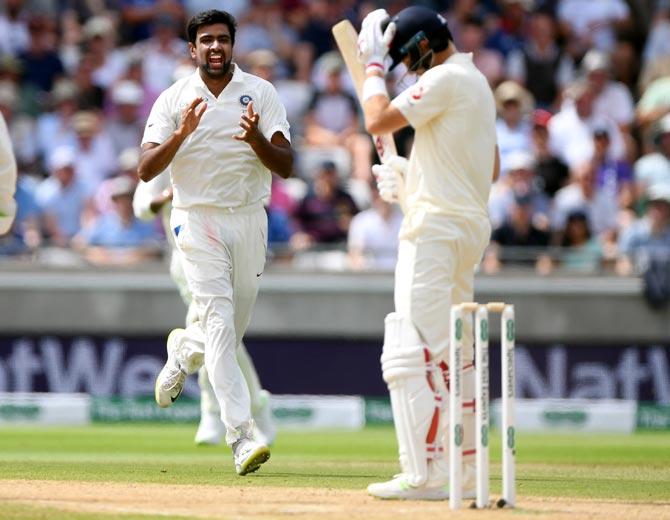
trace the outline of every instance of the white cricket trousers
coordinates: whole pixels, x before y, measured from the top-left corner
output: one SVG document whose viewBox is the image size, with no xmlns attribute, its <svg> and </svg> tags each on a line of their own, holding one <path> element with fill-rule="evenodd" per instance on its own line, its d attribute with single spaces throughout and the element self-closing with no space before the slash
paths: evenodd
<svg viewBox="0 0 670 520">
<path fill-rule="evenodd" d="M 249 390 L 236 359 L 236 347 L 240 344 L 250 320 L 265 262 L 267 246 L 267 217 L 261 202 L 234 210 L 206 207 L 201 207 L 184 210 L 173 208 L 171 218 L 171 228 L 182 262 L 183 269 L 198 317 L 197 321 L 187 327 L 177 346 L 177 360 L 188 373 L 194 373 L 204 363 L 221 410 L 221 418 L 227 429 L 226 441 L 230 445 L 252 427 Z"/>
<path fill-rule="evenodd" d="M 490 224 L 487 218 L 453 216 L 416 212 L 403 226 L 400 235 L 398 261 L 396 266 L 394 298 L 396 312 L 410 319 L 425 342 L 434 359 L 447 361 L 448 353 L 451 304 L 473 301 L 474 270 L 490 240 Z M 463 364 L 472 362 L 474 355 L 472 328 L 469 320 L 464 320 Z"/>
</svg>

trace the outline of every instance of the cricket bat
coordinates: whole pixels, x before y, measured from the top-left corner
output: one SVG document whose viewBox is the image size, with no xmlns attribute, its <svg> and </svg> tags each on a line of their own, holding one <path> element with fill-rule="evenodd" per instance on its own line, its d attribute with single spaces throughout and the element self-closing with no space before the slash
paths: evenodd
<svg viewBox="0 0 670 520">
<path fill-rule="evenodd" d="M 357 56 L 357 46 L 358 34 L 352 24 L 347 20 L 343 20 L 332 27 L 332 32 L 347 69 L 351 76 L 359 102 L 362 106 L 362 92 L 363 84 L 366 78 L 364 65 L 359 62 Z M 382 135 L 371 135 L 372 139 L 379 158 L 382 163 L 386 162 L 390 156 L 397 155 L 397 151 L 392 134 L 386 134 Z M 403 175 L 398 175 L 398 200 L 401 207 L 405 213 L 405 189 Z"/>
</svg>

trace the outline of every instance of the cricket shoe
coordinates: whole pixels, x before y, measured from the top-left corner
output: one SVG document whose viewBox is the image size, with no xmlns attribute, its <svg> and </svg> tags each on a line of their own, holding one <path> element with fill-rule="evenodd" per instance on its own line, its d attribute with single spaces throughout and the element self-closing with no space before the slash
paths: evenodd
<svg viewBox="0 0 670 520">
<path fill-rule="evenodd" d="M 270 458 L 270 449 L 265 445 L 246 437 L 242 437 L 232 445 L 233 454 L 236 472 L 242 476 L 255 471 Z"/>
<path fill-rule="evenodd" d="M 184 329 L 178 328 L 171 331 L 167 339 L 167 347 L 168 357 L 166 363 L 156 379 L 155 388 L 155 399 L 159 406 L 163 408 L 169 407 L 180 395 L 183 389 L 186 379 L 187 374 L 181 368 L 176 358 L 176 343 L 179 335 L 183 333 Z"/>
<path fill-rule="evenodd" d="M 208 413 L 206 412 L 201 414 L 199 425 L 195 437 L 195 443 L 198 445 L 219 445 L 226 429 L 221 420 L 219 414 L 215 413 Z"/>
<path fill-rule="evenodd" d="M 261 390 L 259 394 L 260 406 L 253 414 L 255 426 L 254 429 L 255 438 L 263 444 L 270 446 L 273 444 L 276 437 L 276 428 L 273 417 L 270 402 L 270 393 L 265 390 Z"/>
<path fill-rule="evenodd" d="M 368 493 L 373 496 L 381 499 L 396 500 L 449 500 L 449 484 L 434 486 L 425 485 L 417 486 L 411 484 L 409 476 L 405 474 L 400 474 L 395 476 L 392 480 L 386 482 L 370 484 L 367 489 Z M 476 494 L 475 489 L 464 489 L 463 496 L 464 499 L 470 499 L 475 498 Z"/>
</svg>

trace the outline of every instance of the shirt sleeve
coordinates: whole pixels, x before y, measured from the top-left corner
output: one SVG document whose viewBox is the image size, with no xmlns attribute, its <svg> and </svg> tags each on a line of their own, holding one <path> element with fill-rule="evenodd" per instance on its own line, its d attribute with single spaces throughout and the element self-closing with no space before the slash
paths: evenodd
<svg viewBox="0 0 670 520">
<path fill-rule="evenodd" d="M 142 146 L 146 143 L 154 143 L 161 144 L 176 130 L 177 126 L 175 120 L 172 116 L 167 95 L 168 91 L 164 91 L 155 102 L 152 108 L 146 124 L 142 141 Z"/>
<path fill-rule="evenodd" d="M 16 186 L 17 170 L 16 163 L 8 130 L 5 122 L 4 117 L 0 117 L 0 236 L 9 231 L 14 219 L 16 211 L 16 203 L 14 197 Z"/>
<path fill-rule="evenodd" d="M 139 219 L 147 221 L 151 220 L 157 216 L 150 208 L 151 202 L 164 190 L 169 186 L 169 171 L 165 170 L 148 182 L 139 182 L 136 188 L 133 198 L 133 208 L 135 216 Z"/>
<path fill-rule="evenodd" d="M 391 102 L 405 117 L 412 127 L 419 128 L 444 111 L 449 105 L 451 100 L 454 82 L 458 80 L 455 75 L 446 73 L 447 69 L 443 66 L 436 69 L 430 69 L 420 76 L 418 82 L 401 93 Z"/>
<path fill-rule="evenodd" d="M 280 131 L 289 142 L 290 140 L 290 128 L 287 120 L 286 109 L 280 101 L 277 93 L 274 87 L 267 82 L 264 86 L 262 95 L 263 105 L 259 109 L 259 113 L 260 117 L 259 122 L 260 130 L 269 141 L 276 132 Z"/>
</svg>

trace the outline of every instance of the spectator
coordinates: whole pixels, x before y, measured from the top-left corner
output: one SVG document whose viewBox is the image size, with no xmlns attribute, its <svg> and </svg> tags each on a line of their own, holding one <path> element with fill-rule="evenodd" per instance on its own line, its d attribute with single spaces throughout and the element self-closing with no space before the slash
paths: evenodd
<svg viewBox="0 0 670 520">
<path fill-rule="evenodd" d="M 350 267 L 355 270 L 393 271 L 397 262 L 398 248 L 398 236 L 403 217 L 402 213 L 397 205 L 388 203 L 380 197 L 374 181 L 371 185 L 372 204 L 370 208 L 359 213 L 353 217 L 349 230 L 347 242 L 349 261 Z"/>
<path fill-rule="evenodd" d="M 22 83 L 24 87 L 28 87 L 35 90 L 38 96 L 43 96 L 51 90 L 56 79 L 64 74 L 64 67 L 55 48 L 55 43 L 57 39 L 53 22 L 41 16 L 35 15 L 29 19 L 28 27 L 30 34 L 30 42 L 29 47 L 18 55 L 22 71 Z"/>
<path fill-rule="evenodd" d="M 93 76 L 95 68 L 93 55 L 89 53 L 85 53 L 78 60 L 76 69 L 74 72 L 72 79 L 76 88 L 77 94 L 76 99 L 79 110 L 103 110 L 105 99 L 105 89 L 95 84 Z"/>
<path fill-rule="evenodd" d="M 118 157 L 118 162 L 119 168 L 116 175 L 103 181 L 96 190 L 94 197 L 94 207 L 97 214 L 103 214 L 111 212 L 115 209 L 112 197 L 112 192 L 117 184 L 116 179 L 121 176 L 126 176 L 135 181 L 137 178 L 137 170 L 140 154 L 140 149 L 137 143 L 133 146 L 122 150 Z"/>
<path fill-rule="evenodd" d="M 236 55 L 239 60 L 244 61 L 248 54 L 257 49 L 271 49 L 281 57 L 287 57 L 291 55 L 293 47 L 297 42 L 298 36 L 289 26 L 283 23 L 283 14 L 281 8 L 281 3 L 277 0 L 252 0 L 253 5 L 241 22 L 236 37 Z"/>
<path fill-rule="evenodd" d="M 51 176 L 40 183 L 36 191 L 36 200 L 40 210 L 44 232 L 47 239 L 52 245 L 64 247 L 69 245 L 71 239 L 80 229 L 83 220 L 90 207 L 90 192 L 83 182 L 75 176 L 75 151 L 68 147 L 59 147 L 51 155 L 48 162 Z"/>
<path fill-rule="evenodd" d="M 655 132 L 655 137 L 654 139 L 657 150 L 656 152 L 646 155 L 637 160 L 634 166 L 634 171 L 635 181 L 637 185 L 638 194 L 644 194 L 649 187 L 660 184 L 662 184 L 670 186 L 670 114 L 666 114 L 658 123 Z"/>
<path fill-rule="evenodd" d="M 140 85 L 131 80 L 122 80 L 115 85 L 111 92 L 111 98 L 116 110 L 114 116 L 107 121 L 107 131 L 110 137 L 116 155 L 120 154 L 123 149 L 137 147 L 141 140 L 143 134 L 145 122 L 141 116 L 140 110 L 143 103 L 144 93 Z"/>
<path fill-rule="evenodd" d="M 594 96 L 593 111 L 596 116 L 611 117 L 624 132 L 628 132 L 634 119 L 634 103 L 631 93 L 625 85 L 611 79 L 611 64 L 609 54 L 592 48 L 584 57 L 581 64 L 581 70 L 589 83 Z"/>
<path fill-rule="evenodd" d="M 555 22 L 551 15 L 545 11 L 537 11 L 531 15 L 529 36 L 522 48 L 511 52 L 507 59 L 507 77 L 525 86 L 534 98 L 538 106 L 545 109 L 551 108 L 554 104 L 560 91 L 568 85 L 574 78 L 574 65 L 572 59 L 567 55 L 563 53 L 556 43 Z"/>
<path fill-rule="evenodd" d="M 458 48 L 461 49 L 460 42 L 463 40 L 461 35 L 463 26 L 469 18 L 474 18 L 484 19 L 491 13 L 487 6 L 484 6 L 484 2 L 480 2 L 473 0 L 455 0 L 449 3 L 449 9 L 446 15 L 451 33 Z"/>
<path fill-rule="evenodd" d="M 88 261 L 97 264 L 131 265 L 145 259 L 158 257 L 160 252 L 159 243 L 159 236 L 153 223 L 139 220 L 135 217 L 132 204 L 132 199 L 136 182 L 128 176 L 120 176 L 115 178 L 111 193 L 111 197 L 114 204 L 114 211 L 103 214 L 73 238 L 73 246 L 82 252 Z"/>
<path fill-rule="evenodd" d="M 314 94 L 313 86 L 308 82 L 295 79 L 278 78 L 275 71 L 279 65 L 279 59 L 273 51 L 266 49 L 256 49 L 248 54 L 246 60 L 249 67 L 249 72 L 271 82 L 275 86 L 281 103 L 285 106 L 287 113 L 287 118 L 291 128 L 291 133 L 294 140 L 302 138 L 304 134 L 304 118 Z"/>
<path fill-rule="evenodd" d="M 651 187 L 647 192 L 648 203 L 645 216 L 634 223 L 620 237 L 619 246 L 620 256 L 617 265 L 617 273 L 624 275 L 644 273 L 652 259 L 666 261 L 670 260 L 670 185 L 664 184 L 659 184 Z"/>
<path fill-rule="evenodd" d="M 567 215 L 565 227 L 560 236 L 559 242 L 560 248 L 560 256 L 559 260 L 561 268 L 565 271 L 583 273 L 595 273 L 602 267 L 603 257 L 603 249 L 598 239 L 592 236 L 588 221 L 587 215 L 578 209 Z"/>
<path fill-rule="evenodd" d="M 340 187 L 336 167 L 334 163 L 328 161 L 323 163 L 314 180 L 313 186 L 299 205 L 296 214 L 296 220 L 301 231 L 293 236 L 293 244 L 298 249 L 303 249 L 315 244 L 333 244 L 344 243 L 347 237 L 351 220 L 358 210 L 352 198 Z"/>
<path fill-rule="evenodd" d="M 592 135 L 595 128 L 607 128 L 610 138 L 609 158 L 616 160 L 620 160 L 624 158 L 626 150 L 624 140 L 617 125 L 612 119 L 605 116 L 597 116 L 594 112 L 594 93 L 590 85 L 584 81 L 578 81 L 571 85 L 566 93 L 568 99 L 557 114 L 552 117 L 549 123 L 550 148 L 554 154 L 572 169 L 592 159 L 594 151 Z"/>
<path fill-rule="evenodd" d="M 181 26 L 184 22 L 184 9 L 181 0 L 118 0 L 121 17 L 121 26 L 124 43 L 134 43 L 149 38 L 152 34 L 153 24 L 158 17 L 162 15 L 166 15 L 171 16 L 178 20 Z"/>
<path fill-rule="evenodd" d="M 174 72 L 178 64 L 185 59 L 189 59 L 187 42 L 179 37 L 181 27 L 178 20 L 170 15 L 164 14 L 156 17 L 152 23 L 153 29 L 152 36 L 136 44 L 131 51 L 134 56 L 142 56 L 143 83 L 150 92 L 161 92 L 170 86 L 174 80 Z"/>
<path fill-rule="evenodd" d="M 589 49 L 593 47 L 606 52 L 611 52 L 615 43 L 617 32 L 631 27 L 630 8 L 625 0 L 559 0 L 557 7 L 557 14 L 567 46 L 573 57 L 579 58 Z"/>
<path fill-rule="evenodd" d="M 500 159 L 500 166 L 503 173 L 509 169 L 508 158 L 517 153 L 528 153 L 531 149 L 531 125 L 526 117 L 533 108 L 533 102 L 531 97 L 525 89 L 513 81 L 507 81 L 500 84 L 494 92 L 498 114 L 496 129 Z"/>
<path fill-rule="evenodd" d="M 636 200 L 633 178 L 632 166 L 624 160 L 617 161 L 610 158 L 608 152 L 610 144 L 609 132 L 606 128 L 596 128 L 593 133 L 594 147 L 594 156 L 593 161 L 596 168 L 596 181 L 597 189 L 603 191 L 610 198 L 617 201 L 621 216 L 620 225 L 625 225 L 632 216 Z"/>
<path fill-rule="evenodd" d="M 280 208 L 276 207 L 268 206 L 266 210 L 268 217 L 268 253 L 272 260 L 289 259 L 292 255 L 291 240 L 295 231 L 288 214 Z"/>
<path fill-rule="evenodd" d="M 501 265 L 534 266 L 538 268 L 546 262 L 546 250 L 550 240 L 550 234 L 547 229 L 536 226 L 533 217 L 533 200 L 529 193 L 521 190 L 516 190 L 513 195 L 510 211 L 501 225 L 493 230 L 490 246 L 485 254 L 484 267 L 485 272 L 492 273 L 498 271 Z"/>
<path fill-rule="evenodd" d="M 78 178 L 82 181 L 89 191 L 92 194 L 104 180 L 113 174 L 117 167 L 116 155 L 112 141 L 104 128 L 102 128 L 103 120 L 94 112 L 80 111 L 75 114 L 72 119 L 72 127 L 76 136 L 74 146 L 76 154 L 75 167 Z"/>
<path fill-rule="evenodd" d="M 643 58 L 645 63 L 650 63 L 662 58 L 670 56 L 670 3 L 666 0 L 660 0 L 657 4 L 652 27 L 648 34 L 643 53 Z"/>
<path fill-rule="evenodd" d="M 114 24 L 108 16 L 97 16 L 88 20 L 83 28 L 85 52 L 93 68 L 92 75 L 93 83 L 101 88 L 108 89 L 121 77 L 126 68 L 126 60 L 123 52 L 115 48 L 115 29 Z"/>
<path fill-rule="evenodd" d="M 551 215 L 552 227 L 555 232 L 561 233 L 566 225 L 568 215 L 575 211 L 581 211 L 587 215 L 589 227 L 597 235 L 608 241 L 614 239 L 618 223 L 618 207 L 616 199 L 612 198 L 611 193 L 599 187 L 596 182 L 596 166 L 591 160 L 580 165 L 572 170 L 572 182 L 557 192 L 555 197 Z"/>
<path fill-rule="evenodd" d="M 567 183 L 569 176 L 568 167 L 549 150 L 549 140 L 548 125 L 551 118 L 551 113 L 541 109 L 533 111 L 533 127 L 532 136 L 537 184 L 545 193 L 549 197 L 553 198 L 556 192 Z"/>
<path fill-rule="evenodd" d="M 457 42 L 458 47 L 461 52 L 469 52 L 473 53 L 473 60 L 478 69 L 484 74 L 492 88 L 499 84 L 503 77 L 504 71 L 504 57 L 498 50 L 490 49 L 484 47 L 486 32 L 485 34 L 484 23 L 480 18 L 473 16 L 469 16 L 463 20 L 460 30 L 460 38 Z"/>
<path fill-rule="evenodd" d="M 332 50 L 332 39 L 331 28 L 338 20 L 332 16 L 335 11 L 331 8 L 329 0 L 312 0 L 304 3 L 308 10 L 309 15 L 307 19 L 307 23 L 300 35 L 300 40 L 308 44 L 312 48 L 314 58 L 317 59 L 324 54 Z"/>
<path fill-rule="evenodd" d="M 122 79 L 132 81 L 141 86 L 143 93 L 143 103 L 140 109 L 140 113 L 146 118 L 149 115 L 151 108 L 158 97 L 161 91 L 153 90 L 146 81 L 147 74 L 145 72 L 145 61 L 144 56 L 131 50 L 127 55 L 126 69 Z M 195 66 L 189 57 L 178 63 L 173 71 L 173 80 L 175 81 L 193 73 L 195 70 Z"/>
<path fill-rule="evenodd" d="M 670 113 L 670 73 L 669 71 L 668 75 L 662 76 L 650 82 L 644 91 L 642 97 L 637 103 L 636 112 L 637 121 L 643 130 L 653 129 L 653 125 L 666 115 Z M 670 56 L 668 59 L 668 70 L 670 70 Z"/>
<path fill-rule="evenodd" d="M 343 147 L 347 149 L 353 159 L 353 170 L 352 175 L 354 179 L 367 182 L 370 178 L 372 145 L 369 135 L 361 133 L 357 101 L 349 94 L 343 90 L 342 79 L 343 64 L 340 57 L 334 54 L 323 58 L 324 66 L 327 76 L 325 89 L 316 91 L 311 101 L 305 120 L 305 144 L 309 146 L 328 147 Z"/>
<path fill-rule="evenodd" d="M 186 11 L 187 19 L 201 12 L 208 10 L 221 8 L 221 0 L 184 0 L 184 4 Z M 235 19 L 240 20 L 243 18 L 250 6 L 251 0 L 226 0 L 225 6 L 225 10 L 234 16 Z"/>
<path fill-rule="evenodd" d="M 531 211 L 534 222 L 538 227 L 545 229 L 549 226 L 548 220 L 550 203 L 549 199 L 540 188 L 534 171 L 535 163 L 532 155 L 526 152 L 516 152 L 510 156 L 507 165 L 508 169 L 504 174 L 492 187 L 488 203 L 490 219 L 494 229 L 500 226 L 511 217 L 515 195 L 522 192 L 530 201 Z"/>
<path fill-rule="evenodd" d="M 0 16 L 0 54 L 5 55 L 16 56 L 28 48 L 30 40 L 30 35 L 28 29 L 28 11 L 24 4 L 24 0 L 5 0 L 4 5 L 4 9 Z"/>
<path fill-rule="evenodd" d="M 49 94 L 51 110 L 38 115 L 36 126 L 36 142 L 38 154 L 43 158 L 47 158 L 51 156 L 54 150 L 62 146 L 74 146 L 75 136 L 72 126 L 72 119 L 77 110 L 77 97 L 79 93 L 75 84 L 70 79 L 60 79 L 54 84 L 54 88 Z"/>
<path fill-rule="evenodd" d="M 508 56 L 511 51 L 517 50 L 523 48 L 528 33 L 529 15 L 533 8 L 534 0 L 503 0 L 499 3 L 500 15 L 500 29 L 496 31 L 491 29 L 491 23 L 486 24 L 489 33 L 492 33 L 487 40 L 486 46 L 490 48 L 497 48 L 504 56 Z"/>
</svg>

